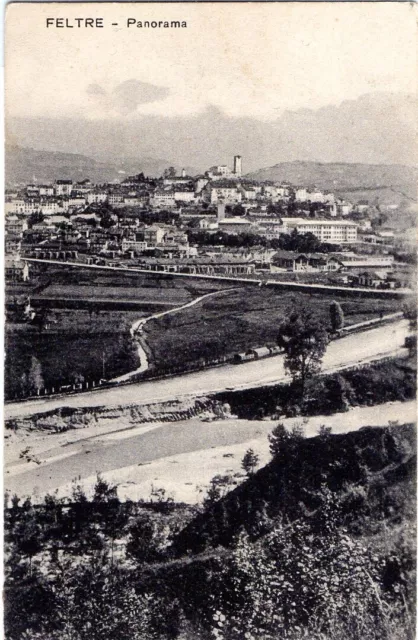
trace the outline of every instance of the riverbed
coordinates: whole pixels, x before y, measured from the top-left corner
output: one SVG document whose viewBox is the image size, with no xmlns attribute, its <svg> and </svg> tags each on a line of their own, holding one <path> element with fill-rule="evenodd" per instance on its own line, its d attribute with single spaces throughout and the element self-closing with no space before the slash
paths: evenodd
<svg viewBox="0 0 418 640">
<path fill-rule="evenodd" d="M 8 434 L 5 445 L 5 489 L 20 496 L 33 495 L 39 500 L 45 493 L 57 490 L 60 496 L 70 495 L 72 479 L 78 478 L 88 493 L 92 489 L 98 472 L 118 486 L 118 494 L 121 499 L 149 499 L 153 488 L 164 488 L 175 500 L 193 503 L 201 501 L 211 478 L 217 474 L 235 475 L 236 483 L 242 480 L 241 460 L 246 450 L 251 447 L 259 455 L 261 467 L 270 460 L 267 436 L 278 422 L 269 420 L 251 421 L 233 419 L 207 421 L 197 418 L 176 422 L 153 423 L 131 427 L 119 418 L 106 421 L 106 428 L 99 425 L 60 434 L 49 434 L 24 431 Z M 371 407 L 355 407 L 344 413 L 309 418 L 304 425 L 307 438 L 316 435 L 321 425 L 331 426 L 334 433 L 343 433 L 367 426 L 383 426 L 391 422 L 416 422 L 416 405 L 414 401 L 387 403 Z M 28 446 L 34 459 L 28 462 L 19 456 Z M 291 428 L 300 418 L 283 420 L 286 427 Z"/>
</svg>

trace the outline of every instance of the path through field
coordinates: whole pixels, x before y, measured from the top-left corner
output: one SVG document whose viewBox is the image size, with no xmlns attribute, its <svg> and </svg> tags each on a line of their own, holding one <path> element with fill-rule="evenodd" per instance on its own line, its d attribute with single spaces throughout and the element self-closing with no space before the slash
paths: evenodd
<svg viewBox="0 0 418 640">
<path fill-rule="evenodd" d="M 128 373 L 112 379 L 112 382 L 124 382 L 129 381 L 132 377 L 145 372 L 149 366 L 147 354 L 141 343 L 141 337 L 145 324 L 152 320 L 159 319 L 167 315 L 170 315 L 182 311 L 199 303 L 207 298 L 221 295 L 235 290 L 239 288 L 237 287 L 229 289 L 226 289 L 205 294 L 187 303 L 177 307 L 153 314 L 147 317 L 139 319 L 133 323 L 130 329 L 131 336 L 135 339 L 136 337 L 138 348 L 138 356 L 140 360 L 140 367 L 135 370 Z"/>
</svg>

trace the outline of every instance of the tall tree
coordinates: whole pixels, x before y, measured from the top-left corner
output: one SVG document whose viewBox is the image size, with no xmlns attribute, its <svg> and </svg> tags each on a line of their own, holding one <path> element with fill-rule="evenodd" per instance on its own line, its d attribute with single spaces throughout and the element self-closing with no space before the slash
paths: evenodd
<svg viewBox="0 0 418 640">
<path fill-rule="evenodd" d="M 329 308 L 331 327 L 332 332 L 334 333 L 338 330 L 344 327 L 344 313 L 340 304 L 336 301 L 332 301 Z"/>
<path fill-rule="evenodd" d="M 259 457 L 251 447 L 246 452 L 243 458 L 241 466 L 248 476 L 252 475 L 259 462 Z"/>
<path fill-rule="evenodd" d="M 42 374 L 42 368 L 41 364 L 38 359 L 34 356 L 32 356 L 30 369 L 28 375 L 28 383 L 30 392 L 35 392 L 39 390 L 44 387 L 44 380 Z"/>
<path fill-rule="evenodd" d="M 282 323 L 279 330 L 278 343 L 285 351 L 285 368 L 291 375 L 294 383 L 299 387 L 302 400 L 304 395 L 306 382 L 321 371 L 322 359 L 325 353 L 328 341 L 328 335 L 324 327 L 323 322 L 312 309 L 302 306 L 289 313 L 289 319 Z"/>
</svg>

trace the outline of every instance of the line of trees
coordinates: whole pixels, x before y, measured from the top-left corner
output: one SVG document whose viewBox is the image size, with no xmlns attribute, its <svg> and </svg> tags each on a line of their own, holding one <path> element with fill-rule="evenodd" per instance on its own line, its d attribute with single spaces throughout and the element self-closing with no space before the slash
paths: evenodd
<svg viewBox="0 0 418 640">
<path fill-rule="evenodd" d="M 204 230 L 189 229 L 188 232 L 189 243 L 204 246 L 213 246 L 222 245 L 228 248 L 250 248 L 258 246 L 270 249 L 277 250 L 281 249 L 289 251 L 308 253 L 314 253 L 318 252 L 323 253 L 338 251 L 341 247 L 333 244 L 320 242 L 316 236 L 310 232 L 303 234 L 298 233 L 296 229 L 289 234 L 283 234 L 278 238 L 270 240 L 263 236 L 251 233 L 229 234 L 222 231 L 211 232 Z"/>
</svg>

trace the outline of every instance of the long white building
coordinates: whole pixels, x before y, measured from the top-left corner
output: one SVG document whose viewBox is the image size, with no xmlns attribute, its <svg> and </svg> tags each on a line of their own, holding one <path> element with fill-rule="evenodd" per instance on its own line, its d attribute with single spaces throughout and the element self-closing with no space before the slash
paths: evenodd
<svg viewBox="0 0 418 640">
<path fill-rule="evenodd" d="M 335 243 L 340 244 L 357 242 L 357 231 L 358 225 L 353 222 L 345 220 L 327 220 L 313 219 L 282 217 L 283 228 L 283 232 L 290 233 L 295 229 L 301 234 L 310 232 L 314 235 L 322 242 Z"/>
</svg>

